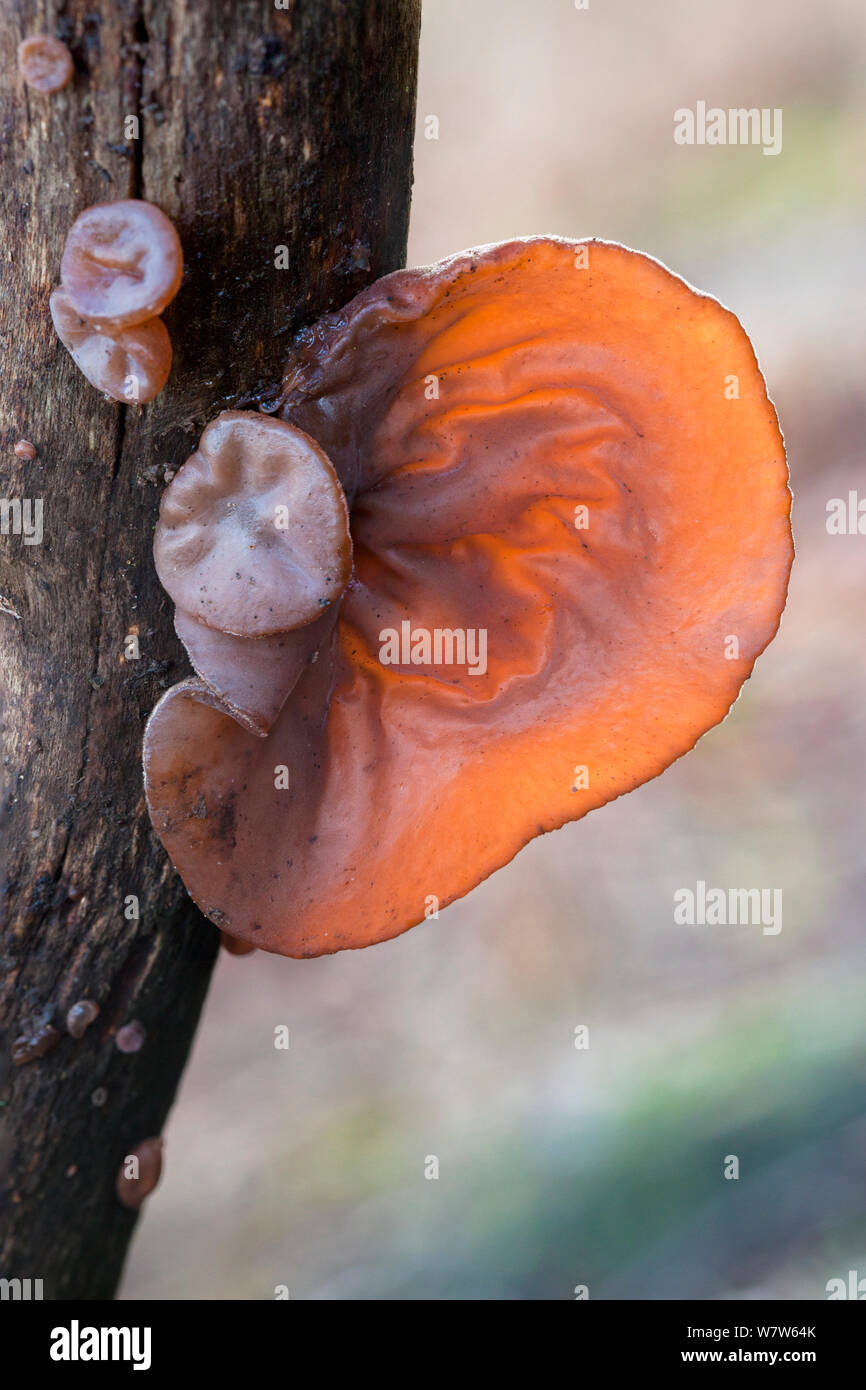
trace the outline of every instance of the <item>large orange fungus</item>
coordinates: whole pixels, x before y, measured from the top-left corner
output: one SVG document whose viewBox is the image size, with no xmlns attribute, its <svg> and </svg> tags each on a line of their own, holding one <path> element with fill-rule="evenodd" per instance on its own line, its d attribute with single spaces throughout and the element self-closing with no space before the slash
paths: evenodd
<svg viewBox="0 0 866 1390">
<path fill-rule="evenodd" d="M 264 416 L 234 412 L 214 423 L 225 458 L 202 464 L 208 441 L 167 490 L 156 545 L 162 568 L 174 562 L 178 626 L 198 674 L 168 691 L 151 716 L 144 747 L 147 796 L 154 825 L 194 900 L 224 930 L 259 947 L 291 956 L 311 956 L 391 938 L 470 890 L 539 833 L 555 829 L 659 774 L 725 715 L 780 622 L 792 556 L 786 462 L 779 426 L 749 339 L 733 314 L 650 259 L 616 245 L 539 237 L 468 251 L 431 267 L 389 275 L 299 337 L 287 366 L 278 419 L 268 419 L 267 466 L 251 441 Z M 335 485 L 346 494 L 351 546 Z"/>
</svg>

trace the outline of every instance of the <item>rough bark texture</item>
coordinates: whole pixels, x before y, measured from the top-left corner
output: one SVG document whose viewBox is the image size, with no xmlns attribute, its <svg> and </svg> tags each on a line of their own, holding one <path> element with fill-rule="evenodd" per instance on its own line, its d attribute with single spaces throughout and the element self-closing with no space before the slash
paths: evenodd
<svg viewBox="0 0 866 1390">
<path fill-rule="evenodd" d="M 2 363 L 0 430 L 0 499 L 44 499 L 44 541 L 27 546 L 22 535 L 0 535 L 0 902 L 0 1277 L 43 1278 L 45 1298 L 112 1296 L 135 1220 L 115 1198 L 115 1176 L 125 1155 L 163 1126 L 194 1032 L 216 950 L 215 931 L 194 909 L 151 832 L 143 802 L 139 761 L 143 722 L 164 688 L 188 672 L 152 563 L 151 542 L 163 476 L 191 453 L 202 425 L 220 409 L 247 402 L 276 382 L 291 334 L 405 261 L 420 0 L 238 0 L 141 0 L 75 0 L 59 5 L 2 1 L 0 32 L 0 247 Z M 165 316 L 175 349 L 175 367 L 164 394 L 143 410 L 107 402 L 86 383 L 54 336 L 47 308 L 68 226 L 86 204 L 135 196 L 155 201 L 176 221 L 188 269 L 179 295 Z M 77 62 L 74 84 L 51 98 L 26 90 L 16 72 L 16 43 L 41 29 L 67 40 Z M 79 1041 L 66 1033 L 65 1014 L 81 998 L 97 1001 L 101 1014 Z M 117 1028 L 135 1018 L 147 1032 L 141 1051 L 123 1054 L 114 1043 Z M 13 1044 L 23 1036 L 54 1048 L 18 1066 L 12 1063 Z M 137 627 L 140 658 L 124 657 L 124 638 Z M 33 461 L 12 455 L 21 436 L 39 450 Z M 126 139 L 124 117 L 139 116 L 139 139 Z M 287 246 L 289 269 L 275 269 L 275 247 Z M 132 894 L 141 906 L 138 920 L 124 915 Z"/>
</svg>

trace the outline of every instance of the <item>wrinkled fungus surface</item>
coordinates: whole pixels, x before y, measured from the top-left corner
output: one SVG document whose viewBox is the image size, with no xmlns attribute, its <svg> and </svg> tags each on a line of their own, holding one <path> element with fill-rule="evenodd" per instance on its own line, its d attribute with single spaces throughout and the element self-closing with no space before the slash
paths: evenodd
<svg viewBox="0 0 866 1390">
<path fill-rule="evenodd" d="M 111 334 L 98 331 L 78 314 L 62 285 L 51 294 L 49 305 L 55 330 L 78 368 L 92 385 L 113 399 L 129 404 L 149 402 L 163 389 L 171 369 L 172 349 L 169 335 L 162 320 L 155 318 Z"/>
<path fill-rule="evenodd" d="M 63 42 L 47 34 L 37 34 L 24 39 L 18 46 L 18 65 L 20 73 L 28 86 L 44 94 L 53 94 L 65 87 L 73 77 L 74 67 L 70 51 Z"/>
<path fill-rule="evenodd" d="M 734 315 L 648 258 L 615 245 L 532 238 L 467 252 L 428 268 L 389 275 L 299 338 L 288 363 L 280 414 L 316 441 L 334 465 L 349 501 L 355 565 L 351 582 L 317 634 L 300 627 L 283 650 L 233 636 L 192 656 L 198 675 L 166 692 L 150 719 L 144 749 L 146 789 L 153 823 L 194 899 L 222 929 L 271 951 L 307 957 L 392 937 L 471 889 L 536 835 L 578 818 L 660 773 L 724 716 L 780 621 L 792 556 L 786 462 L 777 420 L 749 340 Z M 229 575 L 220 568 L 220 603 L 228 599 Z M 189 602 L 192 566 L 181 595 Z"/>
<path fill-rule="evenodd" d="M 160 314 L 179 291 L 183 270 L 182 248 L 174 226 L 160 209 L 147 201 L 133 199 L 94 205 L 82 212 L 69 231 L 61 263 L 61 279 L 74 310 L 95 328 L 112 332 L 144 323 Z"/>
</svg>

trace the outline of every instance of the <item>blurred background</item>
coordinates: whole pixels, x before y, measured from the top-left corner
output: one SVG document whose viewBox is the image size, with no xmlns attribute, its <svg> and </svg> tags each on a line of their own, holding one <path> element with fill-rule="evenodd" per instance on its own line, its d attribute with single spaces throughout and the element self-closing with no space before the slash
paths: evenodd
<svg viewBox="0 0 866 1390">
<path fill-rule="evenodd" d="M 863 816 L 866 537 L 827 535 L 826 501 L 866 487 L 866 332 L 866 25 L 860 0 L 594 0 L 582 11 L 569 0 L 425 0 L 410 265 L 473 245 L 538 232 L 607 237 L 647 251 L 736 311 L 754 341 L 789 444 L 798 555 L 784 624 L 727 721 L 657 781 L 531 846 L 468 898 L 394 942 L 317 961 L 222 957 L 168 1134 L 165 1178 L 147 1206 L 126 1270 L 124 1298 L 271 1299 L 278 1284 L 300 1299 L 570 1299 L 585 1284 L 592 1298 L 824 1298 L 828 1279 L 866 1272 L 866 1049 Z M 697 882 L 783 889 L 783 930 L 674 925 L 673 891 Z M 672 113 L 701 99 L 711 106 L 783 108 L 783 150 L 675 145 Z M 276 1025 L 290 1028 L 290 1051 L 274 1050 Z M 726 1155 L 739 1157 L 739 1180 L 724 1180 Z M 575 1050 L 577 1026 L 589 1027 L 589 1050 Z M 439 140 L 424 138 L 427 116 L 439 118 Z M 428 1155 L 439 1158 L 439 1180 L 424 1178 Z"/>
</svg>

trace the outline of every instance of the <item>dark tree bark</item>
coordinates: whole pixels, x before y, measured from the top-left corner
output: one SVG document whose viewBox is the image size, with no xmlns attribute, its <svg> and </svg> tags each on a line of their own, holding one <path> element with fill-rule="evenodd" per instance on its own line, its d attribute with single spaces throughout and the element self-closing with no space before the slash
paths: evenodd
<svg viewBox="0 0 866 1390">
<path fill-rule="evenodd" d="M 143 1139 L 161 1133 L 193 1036 L 216 950 L 215 931 L 193 908 L 149 826 L 142 795 L 140 747 L 144 721 L 164 688 L 189 672 L 152 565 L 151 544 L 164 468 L 176 469 L 194 448 L 202 425 L 220 409 L 257 401 L 278 379 L 290 335 L 405 261 L 420 0 L 238 0 L 190 5 L 183 0 L 77 0 L 46 6 L 2 0 L 0 32 L 0 248 L 2 363 L 0 422 L 0 499 L 43 499 L 44 541 L 27 546 L 22 535 L 0 535 L 0 903 L 0 1277 L 42 1278 L 45 1298 L 112 1296 L 135 1221 L 114 1195 L 121 1160 Z M 88 386 L 54 336 L 47 308 L 66 232 L 85 205 L 138 196 L 158 203 L 178 225 L 188 269 L 180 292 L 165 317 L 175 348 L 175 369 L 163 394 L 143 410 L 109 403 Z M 77 64 L 73 85 L 51 98 L 25 89 L 15 69 L 19 39 L 47 28 L 69 43 Z M 98 1002 L 100 1015 L 79 1041 L 65 1030 L 67 1009 L 82 998 Z M 123 1054 L 114 1043 L 118 1028 L 135 1018 L 147 1033 L 140 1051 Z M 39 450 L 34 460 L 15 458 L 12 445 L 23 436 Z M 125 656 L 125 637 L 137 631 L 141 657 Z M 274 268 L 278 246 L 288 247 L 288 269 Z M 139 139 L 129 139 L 128 116 L 139 117 Z"/>
</svg>

